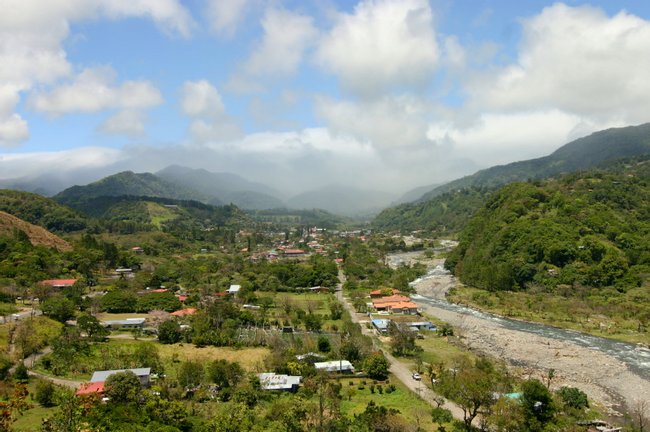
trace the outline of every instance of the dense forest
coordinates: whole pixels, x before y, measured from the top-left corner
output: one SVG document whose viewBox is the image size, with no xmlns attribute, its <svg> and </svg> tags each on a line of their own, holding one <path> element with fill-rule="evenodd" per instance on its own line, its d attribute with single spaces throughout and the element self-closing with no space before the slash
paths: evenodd
<svg viewBox="0 0 650 432">
<path fill-rule="evenodd" d="M 636 160 L 608 170 L 599 170 L 568 175 L 556 180 L 539 183 L 517 183 L 506 186 L 491 196 L 486 204 L 460 233 L 460 245 L 449 256 L 446 265 L 456 273 L 464 283 L 488 290 L 527 290 L 539 286 L 549 290 L 574 289 L 579 286 L 614 287 L 621 292 L 639 286 L 646 280 L 650 267 L 650 184 L 650 161 Z"/>
</svg>

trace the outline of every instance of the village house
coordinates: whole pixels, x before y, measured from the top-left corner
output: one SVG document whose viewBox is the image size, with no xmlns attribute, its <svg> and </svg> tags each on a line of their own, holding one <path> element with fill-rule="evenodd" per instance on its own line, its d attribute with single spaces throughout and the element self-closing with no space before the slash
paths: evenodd
<svg viewBox="0 0 650 432">
<path fill-rule="evenodd" d="M 372 324 L 375 329 L 379 334 L 383 335 L 388 333 L 391 320 L 387 319 L 372 319 Z"/>
<path fill-rule="evenodd" d="M 314 363 L 314 367 L 318 370 L 323 370 L 327 372 L 333 372 L 345 374 L 349 374 L 354 373 L 354 367 L 349 361 L 345 360 L 331 360 L 333 361 L 319 362 Z"/>
<path fill-rule="evenodd" d="M 144 318 L 128 318 L 121 320 L 110 320 L 102 321 L 101 324 L 105 327 L 109 329 L 143 329 L 146 319 Z"/>
<path fill-rule="evenodd" d="M 229 289 L 226 292 L 231 295 L 235 295 L 238 294 L 241 289 L 241 287 L 240 285 L 236 285 L 232 284 L 234 285 L 230 285 Z"/>
<path fill-rule="evenodd" d="M 294 376 L 271 373 L 261 373 L 257 375 L 260 380 L 260 388 L 263 390 L 274 390 L 296 392 L 300 385 L 302 378 L 301 376 Z"/>
<path fill-rule="evenodd" d="M 54 279 L 50 280 L 44 280 L 40 282 L 42 285 L 46 285 L 49 286 L 53 288 L 59 288 L 59 289 L 72 286 L 79 280 L 77 279 Z"/>
<path fill-rule="evenodd" d="M 75 394 L 78 396 L 93 394 L 103 395 L 106 380 L 112 375 L 123 372 L 129 371 L 134 373 L 138 378 L 142 387 L 150 387 L 151 368 L 137 368 L 135 369 L 105 370 L 106 371 L 95 371 L 92 376 L 90 382 L 82 384 Z"/>
</svg>

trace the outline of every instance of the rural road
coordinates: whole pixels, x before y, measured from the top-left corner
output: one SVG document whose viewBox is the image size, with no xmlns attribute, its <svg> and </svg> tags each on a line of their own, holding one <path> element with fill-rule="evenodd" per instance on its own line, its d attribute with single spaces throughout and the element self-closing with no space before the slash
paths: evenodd
<svg viewBox="0 0 650 432">
<path fill-rule="evenodd" d="M 374 347 L 382 351 L 384 355 L 390 364 L 390 372 L 407 387 L 421 398 L 427 402 L 433 407 L 439 407 L 437 400 L 441 400 L 441 396 L 434 392 L 421 381 L 417 381 L 412 378 L 412 371 L 405 365 L 376 343 L 377 339 L 373 331 L 367 328 L 360 318 L 366 316 L 356 312 L 354 308 L 347 298 L 343 296 L 342 287 L 346 280 L 345 276 L 341 270 L 339 270 L 339 282 L 335 293 L 337 298 L 343 305 L 350 315 L 353 322 L 359 325 L 363 334 L 372 338 Z M 454 418 L 463 422 L 464 417 L 464 413 L 462 409 L 454 403 L 444 399 L 444 403 L 440 407 L 449 410 Z"/>
</svg>

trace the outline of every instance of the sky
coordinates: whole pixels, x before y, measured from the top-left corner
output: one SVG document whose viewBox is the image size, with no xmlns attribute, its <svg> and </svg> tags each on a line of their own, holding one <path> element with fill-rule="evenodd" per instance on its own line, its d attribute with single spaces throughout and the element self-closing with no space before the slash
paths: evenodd
<svg viewBox="0 0 650 432">
<path fill-rule="evenodd" d="M 643 0 L 549 2 L 534 0 L 365 0 L 359 1 L 317 0 L 0 0 L 0 180 L 59 177 L 63 182 L 82 184 L 119 171 L 154 172 L 172 164 L 236 174 L 293 193 L 332 183 L 394 192 L 455 179 L 486 167 L 546 155 L 567 142 L 601 129 L 648 123 L 650 114 L 650 2 Z"/>
</svg>

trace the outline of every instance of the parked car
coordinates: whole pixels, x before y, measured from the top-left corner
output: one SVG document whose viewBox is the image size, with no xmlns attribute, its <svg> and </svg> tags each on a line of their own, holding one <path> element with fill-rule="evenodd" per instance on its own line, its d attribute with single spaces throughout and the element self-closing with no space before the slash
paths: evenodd
<svg viewBox="0 0 650 432">
<path fill-rule="evenodd" d="M 415 372 L 413 372 L 412 377 L 414 380 L 419 381 L 421 380 L 421 377 L 419 373 Z"/>
</svg>

